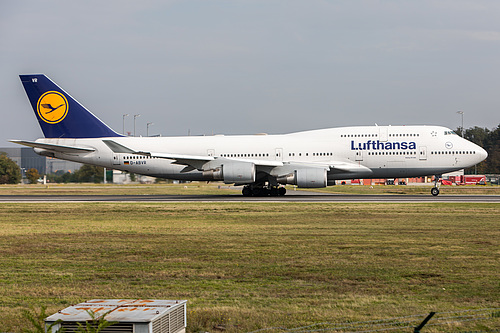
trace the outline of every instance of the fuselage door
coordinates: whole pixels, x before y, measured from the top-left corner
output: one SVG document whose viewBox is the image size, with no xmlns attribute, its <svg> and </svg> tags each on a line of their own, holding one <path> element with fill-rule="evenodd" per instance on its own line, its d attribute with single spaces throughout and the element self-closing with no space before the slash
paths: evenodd
<svg viewBox="0 0 500 333">
<path fill-rule="evenodd" d="M 419 160 L 427 160 L 427 147 L 425 146 L 420 146 L 419 149 Z"/>
<path fill-rule="evenodd" d="M 117 153 L 113 153 L 112 160 L 112 164 L 115 165 L 121 165 L 122 156 L 121 155 L 123 154 Z"/>
<path fill-rule="evenodd" d="M 355 157 L 355 161 L 363 161 L 363 151 L 361 150 L 356 150 Z"/>
<path fill-rule="evenodd" d="M 380 142 L 384 142 L 388 141 L 388 126 L 379 126 L 379 140 Z"/>
<path fill-rule="evenodd" d="M 278 161 L 283 161 L 283 149 L 281 148 L 276 148 L 275 151 L 275 159 Z"/>
<path fill-rule="evenodd" d="M 208 149 L 207 152 L 207 156 L 214 156 L 215 154 L 215 150 L 213 149 Z"/>
</svg>

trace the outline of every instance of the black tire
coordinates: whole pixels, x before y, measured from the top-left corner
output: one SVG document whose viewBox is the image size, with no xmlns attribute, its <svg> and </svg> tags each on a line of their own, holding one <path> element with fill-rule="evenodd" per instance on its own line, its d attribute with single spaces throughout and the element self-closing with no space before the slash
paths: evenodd
<svg viewBox="0 0 500 333">
<path fill-rule="evenodd" d="M 280 196 L 284 196 L 286 193 L 286 188 L 284 187 L 279 187 L 278 192 L 278 193 Z"/>
<path fill-rule="evenodd" d="M 264 197 L 269 195 L 270 193 L 270 191 L 266 188 L 261 187 L 263 188 L 258 187 L 260 188 L 254 188 L 253 195 L 253 196 L 260 197 Z"/>
<path fill-rule="evenodd" d="M 432 188 L 431 190 L 431 194 L 434 196 L 438 196 L 439 194 L 439 189 L 437 188 Z"/>
<path fill-rule="evenodd" d="M 242 195 L 246 197 L 248 197 L 252 196 L 252 190 L 247 186 L 245 186 L 242 190 Z"/>
</svg>

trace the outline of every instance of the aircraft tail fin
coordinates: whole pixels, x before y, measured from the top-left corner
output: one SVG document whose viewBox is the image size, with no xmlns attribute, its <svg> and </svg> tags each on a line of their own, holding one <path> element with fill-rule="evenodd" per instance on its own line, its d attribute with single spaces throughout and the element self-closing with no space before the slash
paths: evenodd
<svg viewBox="0 0 500 333">
<path fill-rule="evenodd" d="M 38 121 L 41 128 L 46 138 L 84 138 L 115 137 L 122 136 L 114 131 L 50 79 L 46 76 L 42 74 L 32 74 L 30 75 L 20 75 L 20 78 Z"/>
</svg>

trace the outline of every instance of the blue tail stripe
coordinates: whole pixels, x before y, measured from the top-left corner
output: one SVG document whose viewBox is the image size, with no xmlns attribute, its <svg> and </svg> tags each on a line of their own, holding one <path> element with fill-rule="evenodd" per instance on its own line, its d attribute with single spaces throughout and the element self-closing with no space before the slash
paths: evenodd
<svg viewBox="0 0 500 333">
<path fill-rule="evenodd" d="M 89 138 L 112 137 L 122 136 L 114 131 L 77 101 L 46 76 L 42 74 L 35 74 L 31 75 L 20 75 L 20 78 L 41 128 L 46 138 Z"/>
</svg>

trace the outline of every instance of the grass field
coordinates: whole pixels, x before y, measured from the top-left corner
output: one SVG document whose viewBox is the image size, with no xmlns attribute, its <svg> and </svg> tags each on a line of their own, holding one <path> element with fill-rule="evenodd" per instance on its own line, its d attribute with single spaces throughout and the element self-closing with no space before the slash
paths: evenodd
<svg viewBox="0 0 500 333">
<path fill-rule="evenodd" d="M 217 195 L 240 194 L 242 187 L 231 187 L 222 183 L 217 183 L 194 182 L 185 184 L 130 184 L 126 185 L 108 184 L 57 184 L 43 185 L 39 184 L 33 185 L 4 185 L 0 186 L 0 195 L 128 195 Z M 375 194 L 393 195 L 398 194 L 416 195 L 421 194 L 430 195 L 431 184 L 425 185 L 392 186 L 378 185 L 371 186 L 367 185 L 340 185 L 317 189 L 306 189 L 304 190 L 336 194 L 360 194 L 364 195 Z M 446 195 L 500 195 L 500 186 L 477 186 L 469 185 L 467 186 L 441 186 L 441 194 Z M 294 186 L 287 186 L 288 191 L 294 191 Z"/>
<path fill-rule="evenodd" d="M 214 332 L 214 325 L 223 325 L 227 332 L 243 332 L 277 326 L 291 328 L 321 322 L 337 322 L 375 320 L 439 311 L 500 307 L 500 205 L 494 204 L 375 204 L 216 203 L 34 203 L 0 204 L 0 320 L 2 332 L 20 332 L 29 327 L 22 318 L 21 309 L 46 305 L 50 314 L 71 304 L 96 298 L 188 299 L 188 332 Z M 424 332 L 496 330 L 500 329 L 500 318 L 425 328 Z"/>
<path fill-rule="evenodd" d="M 157 184 L 129 184 L 125 185 L 109 184 L 52 184 L 44 185 L 40 184 L 28 185 L 4 185 L 0 186 L 0 195 L 184 195 L 190 195 L 241 194 L 241 188 L 231 188 L 227 185 L 220 183 L 215 183 L 194 182 L 187 184 L 167 184 L 163 183 Z"/>
</svg>

